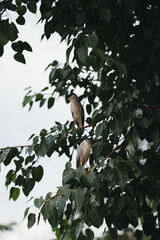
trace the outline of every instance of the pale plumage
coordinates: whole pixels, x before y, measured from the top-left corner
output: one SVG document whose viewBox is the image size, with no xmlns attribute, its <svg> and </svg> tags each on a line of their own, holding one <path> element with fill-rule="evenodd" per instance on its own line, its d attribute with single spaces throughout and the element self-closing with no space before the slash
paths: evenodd
<svg viewBox="0 0 160 240">
<path fill-rule="evenodd" d="M 67 97 L 70 101 L 71 102 L 70 107 L 72 115 L 74 120 L 74 124 L 77 124 L 80 129 L 84 127 L 84 110 L 82 104 L 81 104 L 77 95 L 73 93 L 69 94 Z"/>
<path fill-rule="evenodd" d="M 83 140 L 77 150 L 76 163 L 77 169 L 80 165 L 81 166 L 85 165 L 90 155 L 91 149 L 91 145 L 89 140 L 88 139 L 84 139 L 86 140 Z"/>
</svg>

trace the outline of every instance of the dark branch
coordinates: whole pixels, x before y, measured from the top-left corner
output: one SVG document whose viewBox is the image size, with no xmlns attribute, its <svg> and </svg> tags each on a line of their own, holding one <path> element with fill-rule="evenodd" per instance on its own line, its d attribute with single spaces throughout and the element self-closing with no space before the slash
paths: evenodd
<svg viewBox="0 0 160 240">
<path fill-rule="evenodd" d="M 134 127 L 131 127 L 124 139 L 124 141 L 119 145 L 112 150 L 104 159 L 105 160 L 110 156 L 116 151 L 122 147 L 125 143 L 127 143 L 132 132 Z"/>
<path fill-rule="evenodd" d="M 1 152 L 2 151 L 9 149 L 20 148 L 25 148 L 33 146 L 34 145 L 32 144 L 28 145 L 16 146 L 10 146 L 2 148 L 0 148 Z M 41 144 L 35 144 L 34 146 L 37 146 Z"/>
</svg>

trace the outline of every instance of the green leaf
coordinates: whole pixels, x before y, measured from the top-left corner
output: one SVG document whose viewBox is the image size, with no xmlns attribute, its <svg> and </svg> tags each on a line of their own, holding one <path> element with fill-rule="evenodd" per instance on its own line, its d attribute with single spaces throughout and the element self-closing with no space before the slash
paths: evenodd
<svg viewBox="0 0 160 240">
<path fill-rule="evenodd" d="M 18 30 L 16 26 L 12 21 L 10 25 L 9 35 L 10 37 L 9 36 L 10 41 L 15 41 L 18 37 Z"/>
<path fill-rule="evenodd" d="M 76 16 L 76 21 L 77 25 L 81 25 L 84 21 L 85 17 L 85 15 L 83 11 L 79 11 L 77 15 Z"/>
<path fill-rule="evenodd" d="M 46 220 L 48 219 L 50 215 L 51 203 L 50 202 L 46 202 L 43 206 L 41 210 L 41 212 L 45 221 Z"/>
<path fill-rule="evenodd" d="M 30 208 L 28 207 L 27 207 L 24 212 L 24 216 L 23 221 L 25 219 L 28 213 Z"/>
<path fill-rule="evenodd" d="M 108 116 L 110 116 L 112 112 L 114 106 L 113 103 L 110 103 L 108 107 L 107 105 L 107 108 L 105 110 L 105 114 Z"/>
<path fill-rule="evenodd" d="M 73 48 L 73 46 L 69 46 L 71 47 L 67 48 L 66 53 L 66 62 L 70 61 L 69 60 L 70 54 Z"/>
<path fill-rule="evenodd" d="M 39 101 L 43 98 L 43 94 L 39 93 L 36 95 L 35 101 Z"/>
<path fill-rule="evenodd" d="M 48 220 L 48 222 L 49 222 L 51 226 L 53 231 L 54 231 L 58 223 L 58 213 L 56 207 L 52 207 L 50 211 L 50 216 Z"/>
<path fill-rule="evenodd" d="M 155 148 L 159 147 L 160 139 L 160 126 L 158 123 L 157 127 L 156 125 L 152 131 L 151 129 L 151 139 L 155 147 Z"/>
<path fill-rule="evenodd" d="M 68 69 L 62 69 L 60 72 L 60 79 L 64 80 L 65 79 L 69 76 L 70 72 L 70 70 Z"/>
<path fill-rule="evenodd" d="M 76 188 L 78 189 L 73 189 L 72 191 L 72 195 L 71 195 L 73 200 L 75 200 L 75 204 L 77 209 L 81 209 L 82 205 L 84 201 L 85 194 L 87 190 L 88 189 L 84 188 L 83 189 L 80 187 Z"/>
<path fill-rule="evenodd" d="M 23 0 L 17 0 L 15 1 L 18 6 L 21 5 L 22 1 Z"/>
<path fill-rule="evenodd" d="M 71 162 L 66 162 L 65 167 L 67 169 L 71 169 Z"/>
<path fill-rule="evenodd" d="M 128 173 L 123 171 L 121 171 L 115 166 L 113 170 L 114 172 L 114 177 L 116 184 L 120 185 L 121 188 L 122 186 L 122 188 L 126 185 L 128 180 L 129 180 L 128 175 Z"/>
<path fill-rule="evenodd" d="M 0 44 L 0 57 L 3 55 L 4 51 L 3 45 L 2 47 Z"/>
<path fill-rule="evenodd" d="M 76 177 L 79 181 L 84 172 L 84 166 L 81 166 L 77 168 L 76 171 Z"/>
<path fill-rule="evenodd" d="M 79 236 L 82 228 L 82 224 L 83 226 L 82 222 L 80 222 L 77 224 L 76 225 L 75 234 L 77 240 Z"/>
<path fill-rule="evenodd" d="M 126 212 L 131 224 L 132 224 L 133 227 L 136 227 L 138 224 L 138 213 L 137 209 L 130 209 L 128 208 Z"/>
<path fill-rule="evenodd" d="M 109 23 L 111 19 L 111 13 L 109 9 L 100 9 L 98 13 L 99 16 L 101 20 L 107 23 Z"/>
<path fill-rule="evenodd" d="M 11 199 L 11 198 L 15 201 L 16 201 L 20 194 L 20 189 L 18 188 L 12 187 L 10 191 L 10 195 L 9 199 Z"/>
<path fill-rule="evenodd" d="M 19 5 L 17 8 L 17 13 L 20 15 L 24 15 L 25 14 L 27 9 L 26 9 L 25 5 Z"/>
<path fill-rule="evenodd" d="M 18 149 L 16 148 L 11 148 L 9 152 L 7 150 L 8 153 L 6 157 L 3 161 L 3 162 L 5 166 L 9 165 L 11 161 L 14 157 L 18 156 Z"/>
<path fill-rule="evenodd" d="M 143 232 L 141 230 L 137 229 L 135 232 L 135 236 L 137 240 L 142 240 Z"/>
<path fill-rule="evenodd" d="M 25 165 L 26 165 L 34 160 L 35 156 L 34 154 L 32 155 L 30 155 L 26 157 L 25 161 Z"/>
<path fill-rule="evenodd" d="M 76 52 L 79 59 L 83 64 L 85 63 L 87 58 L 88 50 L 87 46 L 83 45 L 81 47 L 77 48 L 76 47 Z"/>
<path fill-rule="evenodd" d="M 24 25 L 25 23 L 25 18 L 24 17 L 20 15 L 19 17 L 18 15 L 18 19 L 17 17 L 16 22 L 20 25 Z"/>
<path fill-rule="evenodd" d="M 71 192 L 71 189 L 65 188 L 64 186 L 64 190 L 63 194 L 66 200 L 68 200 L 70 196 Z"/>
<path fill-rule="evenodd" d="M 16 175 L 14 170 L 11 169 L 11 171 L 10 169 L 6 176 L 6 178 L 5 185 L 8 186 L 11 182 L 15 180 Z"/>
<path fill-rule="evenodd" d="M 114 63 L 114 65 L 118 71 L 122 74 L 127 75 L 127 70 L 125 64 L 122 63 L 117 61 L 112 62 Z"/>
<path fill-rule="evenodd" d="M 110 182 L 112 182 L 113 176 L 112 170 L 111 167 L 107 166 L 106 168 L 102 169 L 102 171 L 101 172 L 104 179 Z"/>
<path fill-rule="evenodd" d="M 48 109 L 52 108 L 53 104 L 54 106 L 55 98 L 51 97 L 50 97 L 48 100 Z"/>
<path fill-rule="evenodd" d="M 14 58 L 15 60 L 24 64 L 26 63 L 24 56 L 22 53 L 17 52 L 14 56 Z"/>
<path fill-rule="evenodd" d="M 131 14 L 136 8 L 138 4 L 138 1 L 136 0 L 125 0 L 124 3 L 125 3 L 125 7 L 129 14 Z"/>
<path fill-rule="evenodd" d="M 95 172 L 93 171 L 89 171 L 91 172 L 88 172 L 85 176 L 87 182 L 91 185 L 93 182 L 95 178 Z"/>
<path fill-rule="evenodd" d="M 32 175 L 34 180 L 38 182 L 42 179 L 44 173 L 43 168 L 40 164 L 38 167 L 33 167 L 32 170 Z"/>
<path fill-rule="evenodd" d="M 124 126 L 124 122 L 120 119 L 115 118 L 114 120 L 110 122 L 111 132 L 112 130 L 115 135 L 120 135 L 123 131 Z"/>
<path fill-rule="evenodd" d="M 147 237 L 148 236 L 152 234 L 152 233 L 155 229 L 156 221 L 155 223 L 156 219 L 151 212 L 150 214 L 146 214 L 144 217 L 144 220 L 142 225 L 143 227 L 143 231 Z"/>
<path fill-rule="evenodd" d="M 88 214 L 88 218 L 90 222 L 94 227 L 99 228 L 103 223 L 103 211 L 101 207 L 99 206 L 96 207 L 91 209 L 91 208 L 89 209 Z"/>
<path fill-rule="evenodd" d="M 86 36 L 82 39 L 85 45 L 91 48 L 95 48 L 96 47 L 98 42 L 98 38 L 96 34 L 92 33 L 93 34 L 88 34 L 90 35 Z"/>
<path fill-rule="evenodd" d="M 14 51 L 18 52 L 22 52 L 24 48 L 23 47 L 23 42 L 22 41 L 18 41 L 13 43 L 12 44 L 11 46 Z"/>
<path fill-rule="evenodd" d="M 74 178 L 75 174 L 74 171 L 75 170 L 71 168 L 69 169 L 65 169 L 63 173 L 63 185 L 73 178 Z"/>
<path fill-rule="evenodd" d="M 5 2 L 0 2 L 0 12 L 2 12 L 5 8 L 6 7 Z"/>
<path fill-rule="evenodd" d="M 101 185 L 101 176 L 102 175 L 98 174 L 94 176 L 96 177 L 95 178 L 92 184 L 93 187 L 98 191 Z"/>
<path fill-rule="evenodd" d="M 32 48 L 31 47 L 27 42 L 23 42 L 23 48 L 24 50 L 32 52 Z"/>
<path fill-rule="evenodd" d="M 24 50 L 32 52 L 32 48 L 31 47 L 27 42 L 18 41 L 13 43 L 12 44 L 11 46 L 13 50 L 19 53 L 22 53 L 23 49 Z M 31 90 L 30 91 L 31 93 Z"/>
<path fill-rule="evenodd" d="M 0 23 L 0 45 L 4 46 L 3 45 L 7 44 L 8 41 L 11 40 L 12 33 L 13 27 L 12 29 L 13 25 L 14 24 L 10 24 L 8 19 L 6 20 L 2 20 Z"/>
<path fill-rule="evenodd" d="M 86 107 L 87 113 L 90 114 L 92 110 L 92 108 L 91 104 L 87 104 Z"/>
<path fill-rule="evenodd" d="M 28 221 L 27 226 L 29 230 L 34 224 L 35 224 L 36 220 L 35 214 L 31 213 L 28 215 Z"/>
<path fill-rule="evenodd" d="M 3 32 L 3 30 L 1 26 L 0 27 L 0 45 L 3 46 L 7 44 L 9 40 L 9 39 L 6 38 Z"/>
<path fill-rule="evenodd" d="M 66 198 L 64 197 L 60 197 L 58 200 L 58 206 L 57 204 L 58 208 L 58 211 L 61 213 L 63 213 L 64 209 L 66 205 Z"/>
<path fill-rule="evenodd" d="M 23 102 L 23 106 L 24 108 L 27 104 L 31 104 L 33 101 L 32 102 L 33 96 L 25 96 Z"/>
<path fill-rule="evenodd" d="M 16 178 L 15 185 L 22 186 L 24 185 L 24 177 L 21 175 L 20 175 Z"/>
<path fill-rule="evenodd" d="M 2 163 L 6 158 L 10 150 L 9 148 L 6 149 L 0 152 L 0 163 Z"/>
<path fill-rule="evenodd" d="M 23 187 L 23 193 L 26 195 L 24 196 L 28 196 L 31 191 L 34 187 L 35 183 L 34 179 L 31 178 L 27 180 Z"/>
<path fill-rule="evenodd" d="M 87 234 L 87 239 L 89 240 L 93 240 L 94 238 L 94 234 L 92 230 L 88 228 L 88 229 L 85 230 L 86 236 Z"/>
<path fill-rule="evenodd" d="M 36 13 L 37 9 L 37 6 L 35 1 L 29 1 L 29 4 L 28 2 L 27 6 L 30 12 L 35 13 Z"/>
<path fill-rule="evenodd" d="M 39 106 L 41 107 L 45 104 L 46 100 L 47 99 L 42 98 L 40 102 L 40 105 Z"/>
<path fill-rule="evenodd" d="M 21 0 L 23 3 L 27 4 L 29 0 Z"/>
<path fill-rule="evenodd" d="M 40 208 L 42 205 L 43 201 L 43 197 L 42 196 L 40 198 L 36 198 L 34 201 L 34 204 L 36 208 Z"/>
<path fill-rule="evenodd" d="M 106 127 L 106 123 L 107 122 L 103 121 L 96 127 L 96 137 L 97 139 L 101 136 L 103 129 L 107 128 Z"/>
</svg>

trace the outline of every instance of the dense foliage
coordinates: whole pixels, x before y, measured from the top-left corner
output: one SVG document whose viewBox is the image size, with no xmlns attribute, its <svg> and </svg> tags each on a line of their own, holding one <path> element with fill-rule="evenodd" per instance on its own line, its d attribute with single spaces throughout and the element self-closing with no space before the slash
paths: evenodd
<svg viewBox="0 0 160 240">
<path fill-rule="evenodd" d="M 79 131 L 68 121 L 63 125 L 55 120 L 55 126 L 51 126 L 50 130 L 43 129 L 38 137 L 32 134 L 31 138 L 33 142 L 30 146 L 1 149 L 0 156 L 0 162 L 6 166 L 13 162 L 15 163 L 15 169 L 11 169 L 6 176 L 6 187 L 12 183 L 10 190 L 10 198 L 17 200 L 21 190 L 27 196 L 43 176 L 43 167 L 37 164 L 37 158 L 49 156 L 56 152 L 60 155 L 65 154 L 68 161 L 65 167 L 62 178 L 63 184 L 54 196 L 50 191 L 45 198 L 41 196 L 33 201 L 38 211 L 38 216 L 26 209 L 25 214 L 28 218 L 28 228 L 32 227 L 41 217 L 50 224 L 58 239 L 94 239 L 94 233 L 91 229 L 91 225 L 98 228 L 105 222 L 109 231 L 110 239 L 118 239 L 118 230 L 123 230 L 130 226 L 135 228 L 135 239 L 140 240 L 144 235 L 153 240 L 160 239 L 160 146 L 160 83 L 159 79 L 160 73 L 159 63 L 160 59 L 160 20 L 159 16 L 160 2 L 156 0 L 146 0 L 142 1 L 134 0 L 52 0 L 31 1 L 27 0 L 5 0 L 0 2 L 1 17 L 0 22 L 0 52 L 2 56 L 4 47 L 10 40 L 12 49 L 16 52 L 14 56 L 15 60 L 25 63 L 23 50 L 33 51 L 29 44 L 18 39 L 18 24 L 24 25 L 26 11 L 36 12 L 39 7 L 41 16 L 40 22 L 44 22 L 44 32 L 42 37 L 49 39 L 56 31 L 67 44 L 66 61 L 63 66 L 55 60 L 47 67 L 51 69 L 48 86 L 39 93 L 34 94 L 30 88 L 24 98 L 23 106 L 29 105 L 30 110 L 34 102 L 39 102 L 41 108 L 46 103 L 49 109 L 54 106 L 56 96 L 64 97 L 72 88 L 75 92 L 80 88 L 83 93 L 79 98 L 86 100 L 85 110 L 89 116 L 86 120 L 84 131 Z M 92 144 L 92 152 L 90 158 L 90 169 L 86 170 L 82 166 L 74 170 L 71 165 L 72 157 L 78 145 L 88 135 Z M 9 10 L 17 13 L 16 21 L 12 23 L 7 14 Z M 53 94 L 47 98 L 44 94 L 49 89 Z M 141 230 L 136 230 L 138 224 Z"/>
</svg>

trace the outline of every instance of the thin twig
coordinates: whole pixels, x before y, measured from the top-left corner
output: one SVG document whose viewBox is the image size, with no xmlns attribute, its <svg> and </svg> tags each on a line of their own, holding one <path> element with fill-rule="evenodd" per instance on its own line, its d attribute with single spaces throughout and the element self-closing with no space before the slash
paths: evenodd
<svg viewBox="0 0 160 240">
<path fill-rule="evenodd" d="M 8 149 L 21 148 L 25 148 L 33 146 L 31 145 L 38 146 L 40 145 L 40 143 L 38 144 L 34 144 L 24 145 L 14 146 L 10 146 L 2 148 L 0 148 L 0 150 L 4 151 L 4 150 Z M 93 126 L 90 124 L 88 125 L 83 127 L 83 129 L 86 128 Z M 67 133 L 68 133 L 71 131 L 69 130 Z M 79 131 L 78 128 L 77 131 Z M 52 132 L 53 131 L 49 132 L 52 133 Z"/>
<path fill-rule="evenodd" d="M 24 145 L 16 146 L 10 146 L 2 148 L 0 148 L 0 150 L 4 151 L 4 150 L 8 149 L 21 148 L 25 148 L 33 146 L 34 145 L 32 144 L 28 145 Z M 41 144 L 35 144 L 34 146 L 37 146 Z"/>
<path fill-rule="evenodd" d="M 83 129 L 93 126 L 90 124 L 85 126 L 82 128 Z"/>
</svg>

